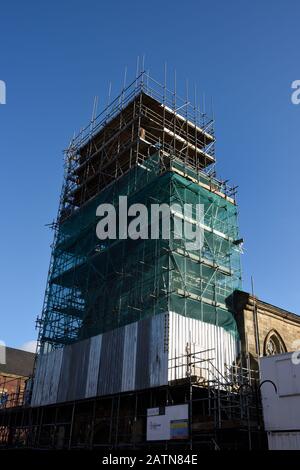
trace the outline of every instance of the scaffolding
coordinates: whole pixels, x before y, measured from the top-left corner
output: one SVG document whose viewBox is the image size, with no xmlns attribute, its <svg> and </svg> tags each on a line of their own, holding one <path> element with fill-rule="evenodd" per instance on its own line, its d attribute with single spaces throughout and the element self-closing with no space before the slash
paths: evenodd
<svg viewBox="0 0 300 470">
<path fill-rule="evenodd" d="M 29 399 L 31 394 L 31 378 L 27 376 L 18 376 L 12 377 L 8 376 L 6 377 L 1 376 L 2 382 L 0 382 L 0 411 L 8 408 L 21 407 L 29 403 Z"/>
<path fill-rule="evenodd" d="M 245 368 L 241 364 L 228 366 L 223 377 L 215 366 L 215 350 L 196 350 L 187 343 L 186 353 L 169 361 L 169 368 L 175 370 L 174 375 L 181 378 L 158 388 L 135 391 L 33 408 L 26 406 L 0 411 L 0 447 L 18 447 L 42 449 L 68 449 L 83 448 L 96 449 L 100 447 L 112 449 L 146 449 L 150 447 L 153 453 L 155 449 L 174 450 L 208 449 L 212 450 L 229 449 L 261 449 L 267 445 L 264 433 L 258 371 L 249 369 L 249 361 L 244 361 L 248 364 Z M 147 442 L 146 424 L 147 420 L 147 408 L 164 407 L 177 404 L 188 404 L 189 436 L 182 441 L 165 441 Z"/>
<path fill-rule="evenodd" d="M 42 352 L 119 327 L 146 317 L 168 311 L 172 311 L 223 327 L 236 336 L 237 331 L 232 312 L 231 298 L 234 290 L 241 287 L 240 252 L 235 195 L 235 190 L 215 177 L 215 166 L 213 121 L 197 108 L 154 80 L 143 71 L 106 109 L 72 140 L 65 156 L 65 174 L 57 219 L 53 226 L 55 233 L 42 316 L 38 319 L 40 345 Z M 186 203 L 204 205 L 204 245 L 202 250 L 187 249 L 185 240 L 176 238 L 176 213 L 172 218 L 170 239 L 132 239 L 99 240 L 96 235 L 96 210 L 99 204 L 108 202 L 114 205 L 118 214 L 119 195 L 127 196 L 128 204 L 141 203 L 148 207 L 152 204 L 178 204 L 181 208 Z M 192 224 L 198 221 L 193 211 L 190 215 Z"/>
</svg>

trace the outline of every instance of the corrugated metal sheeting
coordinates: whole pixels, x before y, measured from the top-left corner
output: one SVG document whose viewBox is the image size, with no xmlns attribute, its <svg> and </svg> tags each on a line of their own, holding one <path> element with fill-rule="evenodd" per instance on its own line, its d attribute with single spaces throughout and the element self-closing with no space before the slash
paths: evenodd
<svg viewBox="0 0 300 470">
<path fill-rule="evenodd" d="M 187 372 L 186 359 L 181 357 L 187 354 L 187 349 L 195 355 L 190 359 L 196 363 L 191 371 L 192 375 L 197 375 L 206 379 L 218 379 L 223 382 L 227 372 L 237 356 L 238 346 L 236 338 L 221 327 L 191 318 L 185 317 L 175 313 L 170 313 L 169 322 L 169 380 L 173 380 L 185 377 Z"/>
<path fill-rule="evenodd" d="M 269 450 L 300 450 L 300 432 L 268 432 L 268 442 Z"/>
<path fill-rule="evenodd" d="M 39 357 L 36 370 L 31 405 L 35 406 L 105 395 L 167 384 L 167 352 L 164 347 L 165 337 L 165 314 L 161 314 L 88 339 L 64 347 Z"/>
<path fill-rule="evenodd" d="M 172 379 L 186 377 L 186 361 L 183 365 L 175 358 L 186 353 L 186 346 L 188 342 L 195 351 L 214 349 L 206 353 L 212 360 L 215 368 L 224 373 L 224 363 L 231 364 L 236 356 L 236 340 L 222 328 L 173 313 L 166 313 L 142 320 L 111 331 L 64 347 L 39 357 L 37 365 L 32 398 L 32 406 L 37 406 L 98 396 L 165 385 Z M 173 367 L 176 363 L 176 373 Z"/>
</svg>

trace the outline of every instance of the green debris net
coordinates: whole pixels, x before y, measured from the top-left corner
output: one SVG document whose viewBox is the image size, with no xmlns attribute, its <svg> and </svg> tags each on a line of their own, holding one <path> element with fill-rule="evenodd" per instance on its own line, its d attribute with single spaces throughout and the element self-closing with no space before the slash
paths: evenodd
<svg viewBox="0 0 300 470">
<path fill-rule="evenodd" d="M 237 329 L 230 300 L 234 290 L 241 288 L 240 251 L 234 241 L 238 240 L 237 208 L 232 202 L 201 186 L 197 182 L 207 183 L 207 177 L 189 170 L 191 179 L 177 174 L 182 170 L 180 162 L 174 161 L 170 170 L 162 174 L 158 158 L 154 156 L 141 165 L 137 165 L 83 206 L 79 208 L 59 226 L 52 257 L 50 274 L 47 288 L 41 340 L 54 348 L 81 339 L 96 335 L 147 317 L 170 311 L 222 327 L 237 337 Z M 96 215 L 96 208 L 103 203 L 113 203 L 118 213 L 119 195 L 128 196 L 128 206 L 135 203 L 142 203 L 150 209 L 150 204 L 179 204 L 182 208 L 184 203 L 204 205 L 204 244 L 202 250 L 188 250 L 184 239 L 174 239 L 177 217 L 171 217 L 171 239 L 99 240 L 96 235 L 96 226 L 99 219 Z M 196 212 L 192 211 L 190 218 L 196 218 Z M 214 190 L 220 189 L 217 182 Z"/>
</svg>

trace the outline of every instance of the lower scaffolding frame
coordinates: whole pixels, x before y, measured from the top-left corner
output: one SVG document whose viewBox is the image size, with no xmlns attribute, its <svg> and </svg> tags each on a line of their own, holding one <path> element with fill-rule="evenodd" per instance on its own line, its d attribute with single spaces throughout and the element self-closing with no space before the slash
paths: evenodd
<svg viewBox="0 0 300 470">
<path fill-rule="evenodd" d="M 58 404 L 39 407 L 22 406 L 0 410 L 0 445 L 5 448 L 18 447 L 37 449 L 73 449 L 77 448 L 92 449 L 100 448 L 121 449 L 149 449 L 172 450 L 181 449 L 188 450 L 207 449 L 211 450 L 228 449 L 261 449 L 267 446 L 263 425 L 259 387 L 253 371 L 249 375 L 249 370 L 238 367 L 231 368 L 231 379 L 223 383 L 210 380 L 200 383 L 199 378 L 193 374 L 195 358 L 193 353 L 187 353 L 186 358 L 189 374 L 184 378 L 171 382 L 166 386 Z M 182 441 L 147 442 L 146 429 L 148 408 L 163 407 L 178 404 L 189 404 L 189 438 Z"/>
</svg>

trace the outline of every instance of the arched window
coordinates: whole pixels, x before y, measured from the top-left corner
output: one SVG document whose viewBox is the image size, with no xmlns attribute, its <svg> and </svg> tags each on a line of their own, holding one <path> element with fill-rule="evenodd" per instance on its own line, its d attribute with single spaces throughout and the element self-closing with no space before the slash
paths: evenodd
<svg viewBox="0 0 300 470">
<path fill-rule="evenodd" d="M 281 354 L 287 351 L 286 347 L 281 337 L 277 331 L 273 330 L 271 330 L 266 337 L 264 345 L 264 355 L 268 355 Z"/>
</svg>

